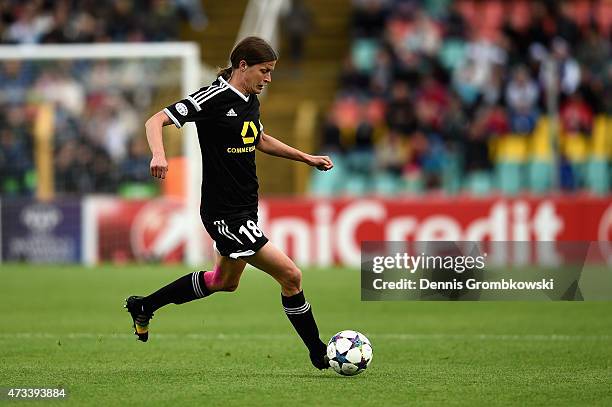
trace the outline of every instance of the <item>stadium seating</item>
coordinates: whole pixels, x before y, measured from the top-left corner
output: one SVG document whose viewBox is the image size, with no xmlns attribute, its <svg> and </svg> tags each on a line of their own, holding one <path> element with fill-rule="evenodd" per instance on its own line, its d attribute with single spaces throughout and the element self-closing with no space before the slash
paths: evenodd
<svg viewBox="0 0 612 407">
<path fill-rule="evenodd" d="M 611 85 L 604 77 L 611 60 L 610 47 L 582 46 L 581 41 L 605 41 L 610 26 L 605 22 L 610 9 L 601 1 L 570 0 L 559 4 L 523 1 L 507 2 L 496 0 L 484 2 L 472 0 L 410 2 L 364 1 L 355 2 L 351 46 L 348 51 L 350 60 L 342 74 L 337 100 L 331 112 L 343 136 L 339 150 L 348 163 L 339 177 L 344 193 L 391 195 L 422 192 L 438 189 L 450 194 L 466 192 L 480 196 L 495 192 L 511 195 L 527 192 L 539 194 L 559 189 L 607 194 L 610 190 L 610 163 L 611 157 L 610 105 L 605 101 Z M 409 148 L 403 164 L 395 163 L 396 172 L 389 172 L 385 165 L 371 165 L 369 158 L 354 159 L 356 129 L 349 126 L 371 100 L 381 101 L 386 115 L 374 143 L 373 149 L 390 142 L 389 133 L 398 134 Z M 553 105 L 548 94 L 544 66 L 548 63 L 557 65 L 560 86 Z M 395 94 L 398 82 L 408 86 L 400 100 Z M 321 190 L 315 174 L 311 190 Z M 546 112 L 559 106 L 550 116 Z"/>
</svg>

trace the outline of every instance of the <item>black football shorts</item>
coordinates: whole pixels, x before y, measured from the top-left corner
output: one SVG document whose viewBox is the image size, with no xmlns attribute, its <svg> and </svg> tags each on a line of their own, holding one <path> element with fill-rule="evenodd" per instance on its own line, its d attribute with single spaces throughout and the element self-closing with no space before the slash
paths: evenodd
<svg viewBox="0 0 612 407">
<path fill-rule="evenodd" d="M 256 215 L 243 215 L 239 216 L 228 216 L 223 219 L 207 220 L 203 222 L 207 231 L 214 241 L 216 250 L 223 256 L 229 257 L 235 259 L 253 255 L 267 243 L 268 239 L 258 227 Z"/>
</svg>

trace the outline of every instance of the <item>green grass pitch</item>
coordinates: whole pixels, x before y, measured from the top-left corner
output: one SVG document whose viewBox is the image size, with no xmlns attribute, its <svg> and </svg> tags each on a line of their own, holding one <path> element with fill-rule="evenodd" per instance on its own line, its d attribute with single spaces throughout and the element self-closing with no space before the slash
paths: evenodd
<svg viewBox="0 0 612 407">
<path fill-rule="evenodd" d="M 610 303 L 482 302 L 360 302 L 359 271 L 346 269 L 309 269 L 304 271 L 304 291 L 312 306 L 324 340 L 342 329 L 355 329 L 367 334 L 373 344 L 374 358 L 369 370 L 358 376 L 345 378 L 331 371 L 316 371 L 310 364 L 304 348 L 281 309 L 278 285 L 269 277 L 256 269 L 247 269 L 237 293 L 220 293 L 212 297 L 179 306 L 171 305 L 158 311 L 152 321 L 150 342 L 142 344 L 131 334 L 131 320 L 122 307 L 124 298 L 131 294 L 145 294 L 190 271 L 186 267 L 140 266 L 102 266 L 90 269 L 76 266 L 13 265 L 1 264 L 0 269 L 0 387 L 66 387 L 68 399 L 44 404 L 71 405 L 224 405 L 381 405 L 612 405 L 612 307 Z"/>
</svg>

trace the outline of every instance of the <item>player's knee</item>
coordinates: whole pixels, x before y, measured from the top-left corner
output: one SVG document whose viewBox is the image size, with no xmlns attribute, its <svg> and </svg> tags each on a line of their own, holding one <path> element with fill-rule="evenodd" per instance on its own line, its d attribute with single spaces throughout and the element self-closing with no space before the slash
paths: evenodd
<svg viewBox="0 0 612 407">
<path fill-rule="evenodd" d="M 288 269 L 285 273 L 283 280 L 283 287 L 286 291 L 297 292 L 301 291 L 302 274 L 301 270 L 295 266 Z"/>
</svg>

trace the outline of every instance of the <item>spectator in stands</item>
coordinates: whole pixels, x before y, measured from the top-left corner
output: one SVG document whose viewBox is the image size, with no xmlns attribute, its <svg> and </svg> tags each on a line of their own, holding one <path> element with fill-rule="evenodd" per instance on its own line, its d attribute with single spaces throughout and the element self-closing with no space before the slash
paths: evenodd
<svg viewBox="0 0 612 407">
<path fill-rule="evenodd" d="M 344 148 L 342 144 L 341 133 L 335 119 L 333 111 L 331 111 L 328 115 L 323 125 L 322 130 L 323 135 L 319 151 L 321 154 L 333 156 L 343 153 Z"/>
<path fill-rule="evenodd" d="M 32 92 L 35 98 L 41 101 L 56 104 L 60 106 L 72 115 L 77 116 L 82 114 L 85 101 L 85 90 L 81 84 L 66 73 L 71 69 L 70 64 L 62 63 L 55 67 L 50 67 L 44 70 L 37 79 L 33 86 Z"/>
<path fill-rule="evenodd" d="M 373 38 L 377 38 L 381 36 L 385 28 L 385 24 L 388 14 L 386 0 L 353 0 L 353 12 L 351 20 L 352 33 L 355 38 L 364 37 Z"/>
<path fill-rule="evenodd" d="M 290 61 L 292 65 L 292 71 L 298 75 L 303 57 L 305 44 L 306 39 L 313 28 L 313 22 L 311 13 L 306 4 L 301 0 L 292 0 L 289 8 L 286 14 L 282 16 L 281 26 L 284 34 L 288 40 L 289 46 Z"/>
<path fill-rule="evenodd" d="M 343 66 L 340 75 L 339 80 L 341 87 L 341 93 L 358 94 L 362 94 L 368 89 L 370 81 L 370 77 L 366 74 L 359 71 L 355 65 L 352 58 L 349 56 L 344 59 Z"/>
<path fill-rule="evenodd" d="M 408 145 L 407 140 L 394 131 L 389 131 L 381 142 L 377 144 L 375 154 L 376 159 L 375 162 L 378 169 L 383 172 L 399 178 L 402 174 L 408 158 Z"/>
<path fill-rule="evenodd" d="M 351 148 L 346 152 L 348 169 L 354 172 L 362 173 L 369 176 L 371 171 L 374 167 L 374 146 L 374 129 L 371 123 L 362 115 L 354 131 L 354 141 Z"/>
<path fill-rule="evenodd" d="M 176 9 L 176 3 L 168 0 L 157 0 L 152 2 L 150 14 L 147 17 L 144 23 L 145 30 L 144 33 L 146 38 L 152 41 L 168 41 L 179 37 L 179 29 L 180 27 L 179 14 Z"/>
<path fill-rule="evenodd" d="M 422 10 L 417 10 L 415 13 L 415 18 L 414 25 L 404 39 L 408 43 L 411 50 L 422 55 L 433 56 L 437 53 L 441 45 L 442 33 L 439 25 L 434 22 L 429 15 Z"/>
<path fill-rule="evenodd" d="M 488 105 L 495 105 L 503 102 L 504 85 L 505 77 L 505 71 L 503 66 L 498 65 L 494 65 L 491 71 L 489 80 L 485 82 L 482 88 L 481 95 L 482 93 L 482 98 L 481 102 Z"/>
<path fill-rule="evenodd" d="M 145 139 L 141 137 L 134 137 L 129 143 L 129 150 L 127 159 L 122 162 L 120 169 L 121 178 L 125 182 L 135 182 L 146 183 L 150 177 L 149 173 L 150 155 Z"/>
<path fill-rule="evenodd" d="M 578 25 L 575 20 L 576 16 L 574 13 L 574 2 L 565 0 L 563 1 L 556 2 L 554 10 L 556 23 L 556 34 L 561 38 L 562 38 L 574 49 L 578 46 L 578 42 L 581 36 Z"/>
<path fill-rule="evenodd" d="M 104 149 L 97 146 L 91 149 L 94 155 L 92 160 L 90 158 L 91 168 L 93 174 L 94 186 L 90 193 L 110 193 L 116 191 L 119 179 L 119 176 L 116 163 L 111 160 L 110 157 Z"/>
<path fill-rule="evenodd" d="M 474 62 L 466 59 L 453 73 L 452 84 L 453 89 L 460 98 L 463 104 L 467 106 L 472 106 L 478 102 L 480 95 L 480 90 Z"/>
<path fill-rule="evenodd" d="M 73 193 L 77 191 L 77 187 L 74 178 L 76 177 L 75 170 L 75 162 L 78 142 L 74 138 L 59 145 L 54 156 L 54 180 L 55 188 L 60 191 Z"/>
<path fill-rule="evenodd" d="M 52 25 L 52 17 L 43 11 L 41 2 L 30 1 L 25 3 L 15 15 L 15 21 L 9 25 L 4 34 L 4 41 L 10 43 L 21 43 L 23 44 L 40 42 L 45 33 L 51 29 Z"/>
<path fill-rule="evenodd" d="M 610 40 L 601 35 L 592 27 L 588 27 L 585 32 L 583 41 L 576 49 L 576 57 L 584 67 L 588 67 L 593 73 L 605 73 L 606 67 L 609 63 L 612 50 L 612 44 Z"/>
<path fill-rule="evenodd" d="M 57 1 L 51 15 L 52 21 L 52 25 L 42 38 L 41 43 L 66 43 L 70 42 L 70 38 L 68 35 L 68 29 L 70 26 L 70 11 L 68 1 Z"/>
<path fill-rule="evenodd" d="M 178 10 L 182 16 L 188 20 L 192 29 L 196 31 L 201 31 L 207 26 L 208 22 L 208 18 L 200 0 L 175 0 Z"/>
<path fill-rule="evenodd" d="M 468 117 L 464 109 L 460 99 L 456 94 L 452 93 L 449 96 L 448 106 L 441 119 L 441 134 L 444 140 L 446 141 L 449 148 L 453 150 L 461 148 L 462 150 L 462 145 L 465 140 L 469 123 Z"/>
<path fill-rule="evenodd" d="M 372 96 L 379 97 L 388 96 L 390 91 L 393 78 L 393 62 L 391 54 L 385 45 L 378 49 L 370 77 L 370 91 Z"/>
<path fill-rule="evenodd" d="M 10 129 L 11 132 L 16 144 L 25 148 L 29 153 L 23 157 L 25 162 L 32 162 L 33 140 L 31 125 L 34 119 L 31 110 L 24 106 L 19 104 L 12 104 L 5 107 L 5 111 L 3 127 Z"/>
<path fill-rule="evenodd" d="M 406 82 L 401 81 L 397 81 L 392 85 L 391 98 L 388 105 L 386 117 L 388 128 L 402 136 L 405 137 L 414 131 L 417 125 L 413 103 L 412 103 L 410 90 Z"/>
<path fill-rule="evenodd" d="M 570 51 L 568 43 L 563 39 L 558 37 L 553 40 L 552 47 L 552 55 L 558 67 L 559 87 L 562 93 L 566 95 L 571 95 L 576 91 L 580 83 L 580 67 L 576 60 L 570 55 Z"/>
<path fill-rule="evenodd" d="M 569 97 L 567 101 L 562 106 L 560 110 L 560 117 L 563 131 L 566 133 L 574 133 L 589 134 L 592 128 L 593 117 L 593 113 L 590 107 L 585 102 L 581 94 L 578 92 Z"/>
<path fill-rule="evenodd" d="M 506 88 L 506 103 L 509 108 L 516 112 L 528 112 L 536 109 L 539 96 L 539 90 L 535 81 L 530 78 L 528 70 L 525 66 L 518 66 L 513 70 L 512 78 L 509 82 Z"/>
<path fill-rule="evenodd" d="M 472 122 L 467 132 L 467 137 L 463 144 L 465 153 L 464 162 L 466 172 L 481 170 L 489 170 L 492 166 L 489 153 L 488 142 L 492 138 L 508 133 L 509 127 L 504 109 L 499 106 L 483 106 L 478 109 Z"/>
<path fill-rule="evenodd" d="M 77 12 L 69 27 L 68 33 L 71 42 L 79 43 L 98 42 L 109 42 L 113 40 L 110 36 L 110 33 L 106 30 L 103 22 L 97 21 L 95 17 L 87 10 L 82 10 Z"/>
<path fill-rule="evenodd" d="M 34 82 L 35 74 L 31 63 L 15 60 L 17 61 L 7 61 L 0 64 L 0 104 L 5 103 L 25 103 L 29 87 Z"/>
<path fill-rule="evenodd" d="M 466 58 L 472 62 L 472 80 L 475 86 L 481 90 L 491 78 L 493 72 L 496 67 L 505 66 L 507 62 L 507 53 L 500 43 L 496 43 L 483 39 L 468 43 L 466 54 Z"/>
<path fill-rule="evenodd" d="M 448 8 L 448 11 L 442 21 L 443 25 L 445 28 L 445 37 L 448 38 L 461 39 L 465 38 L 467 31 L 466 27 L 466 23 L 462 15 L 457 1 L 451 1 L 451 2 Z"/>
<path fill-rule="evenodd" d="M 27 135 L 21 134 L 17 134 L 8 127 L 2 127 L 0 130 L 0 194 L 15 195 L 22 195 L 30 193 L 26 181 L 27 172 L 33 169 L 33 163 L 31 159 L 31 151 L 24 137 Z"/>
<path fill-rule="evenodd" d="M 419 105 L 431 107 L 431 117 L 428 121 L 430 125 L 436 129 L 440 127 L 440 120 L 448 106 L 449 100 L 448 89 L 432 76 L 425 76 L 420 87 L 417 92 L 416 98 L 417 110 Z"/>
</svg>

